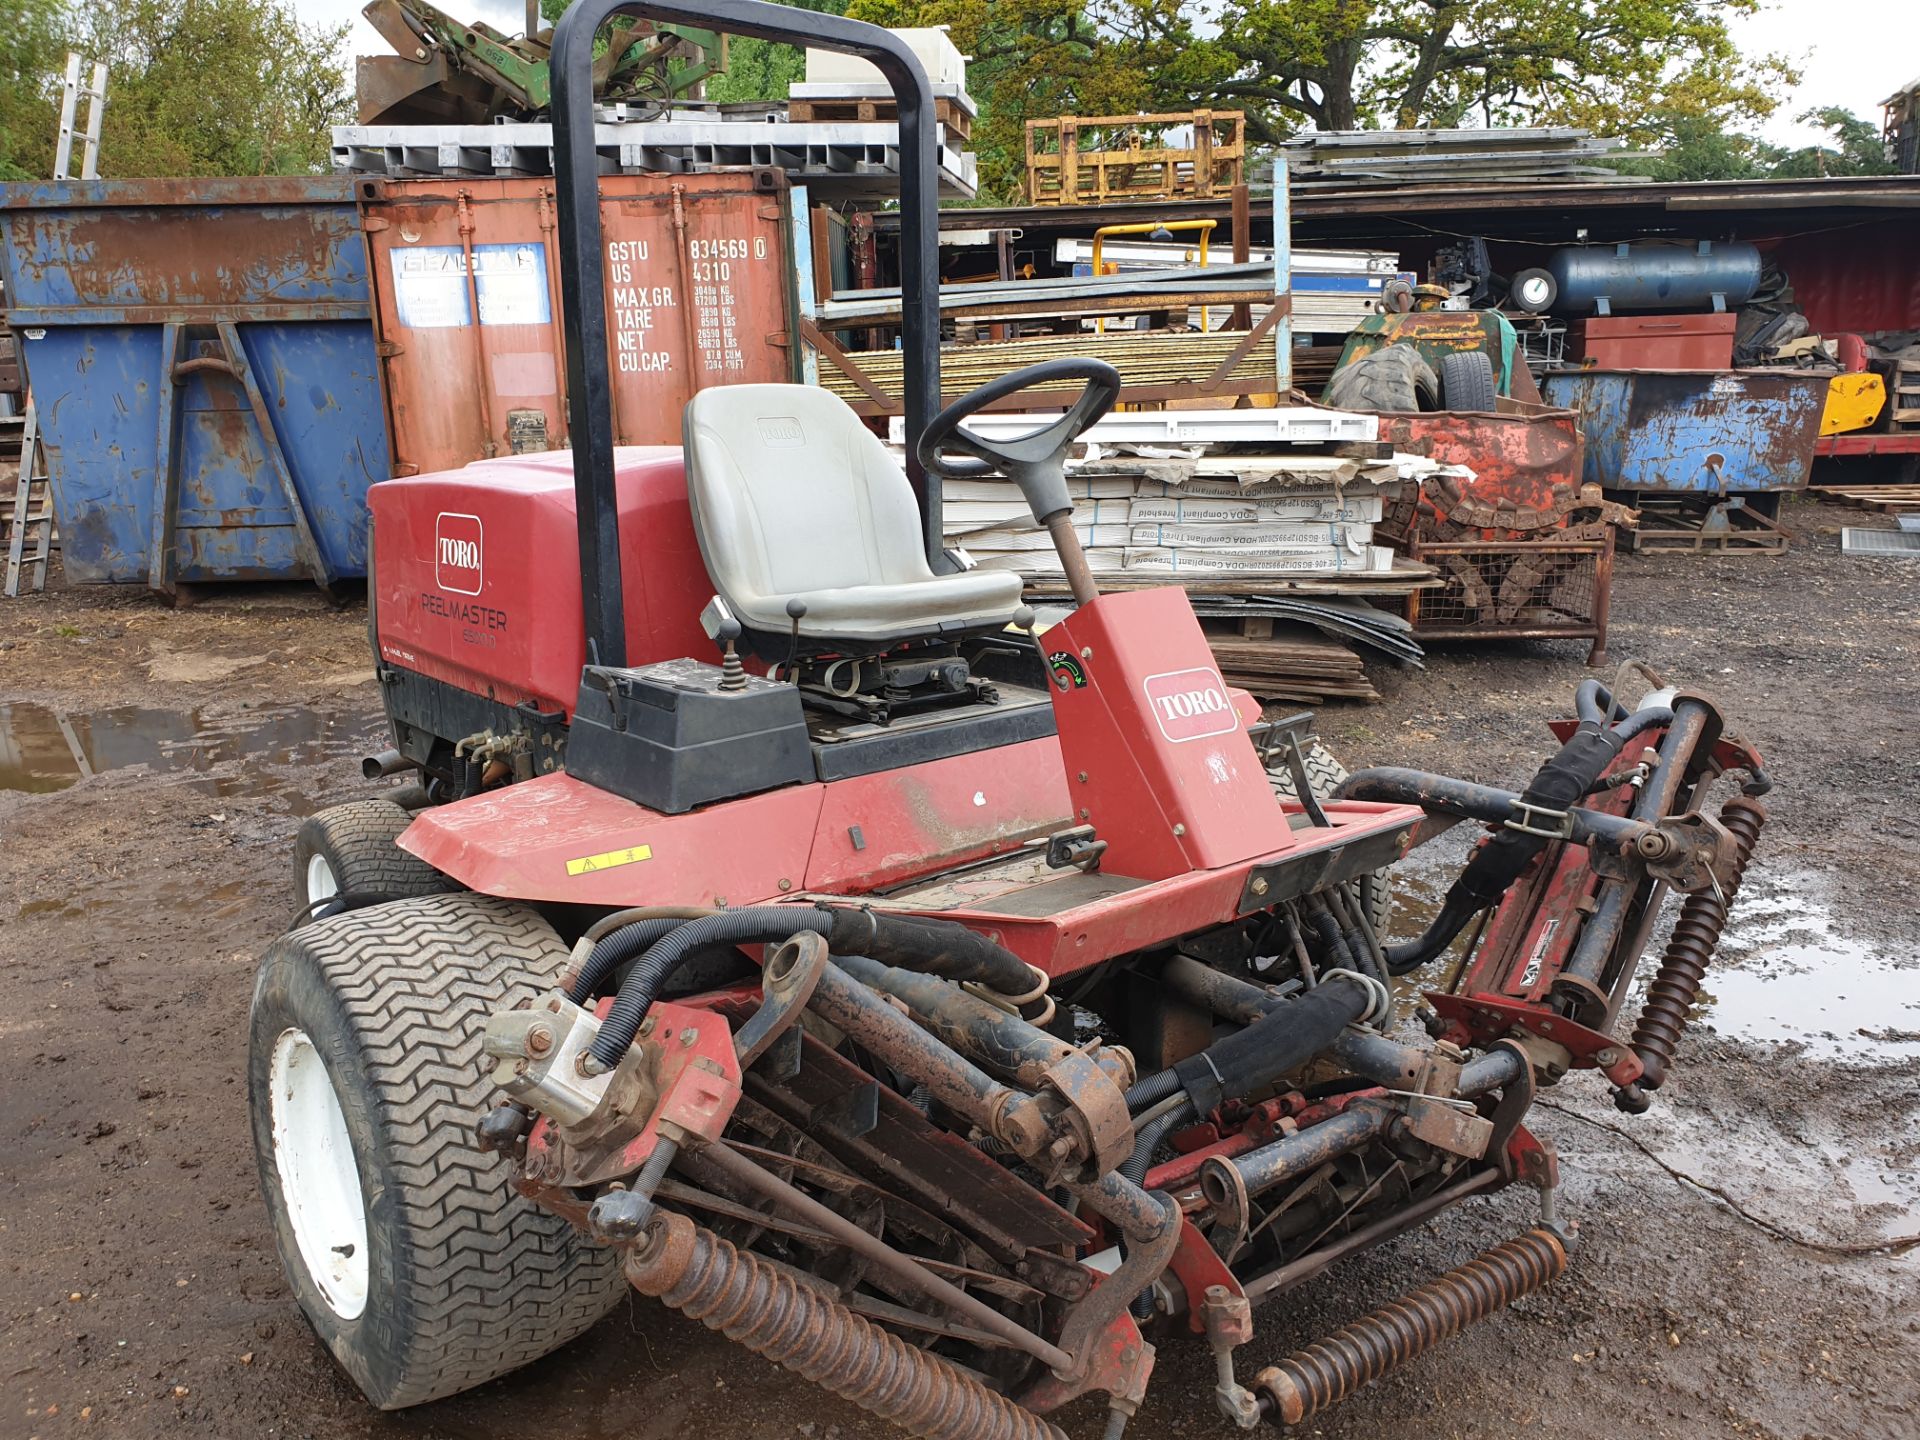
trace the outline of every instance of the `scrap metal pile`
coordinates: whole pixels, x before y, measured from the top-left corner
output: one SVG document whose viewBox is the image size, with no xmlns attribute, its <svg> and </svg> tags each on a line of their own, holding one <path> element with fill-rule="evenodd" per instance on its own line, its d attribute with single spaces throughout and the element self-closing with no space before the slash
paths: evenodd
<svg viewBox="0 0 1920 1440">
<path fill-rule="evenodd" d="M 1508 181 L 1519 183 L 1621 178 L 1614 171 L 1596 163 L 1621 145 L 1620 140 L 1595 137 L 1584 129 L 1563 126 L 1538 128 L 1382 130 L 1310 132 L 1282 143 L 1294 186 L 1301 190 Z"/>
</svg>

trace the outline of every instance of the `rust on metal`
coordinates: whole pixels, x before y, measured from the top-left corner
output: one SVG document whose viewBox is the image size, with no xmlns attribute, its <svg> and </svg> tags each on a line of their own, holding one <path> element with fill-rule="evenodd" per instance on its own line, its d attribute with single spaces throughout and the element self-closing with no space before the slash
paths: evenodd
<svg viewBox="0 0 1920 1440">
<path fill-rule="evenodd" d="M 634 1287 L 797 1374 L 926 1440 L 1066 1440 L 1063 1432 L 941 1359 L 916 1348 L 751 1253 L 742 1251 L 681 1215 L 658 1215 L 626 1261 L 626 1275 Z"/>
<path fill-rule="evenodd" d="M 430 473 L 536 445 L 562 450 L 569 443 L 560 286 L 551 178 L 361 181 L 358 194 L 366 235 L 396 474 Z M 617 445 L 680 444 L 680 413 L 697 390 L 720 384 L 784 382 L 794 380 L 786 188 L 778 172 L 742 169 L 687 176 L 608 176 L 600 182 L 604 264 L 607 270 L 609 364 Z M 477 404 L 447 405 L 446 395 L 477 396 Z"/>
<path fill-rule="evenodd" d="M 1475 1259 L 1264 1370 L 1255 1377 L 1254 1388 L 1271 1407 L 1270 1418 L 1287 1425 L 1296 1424 L 1334 1404 L 1521 1297 L 1543 1288 L 1565 1271 L 1567 1255 L 1559 1235 L 1539 1227 L 1485 1251 Z"/>
<path fill-rule="evenodd" d="M 1662 1086 L 1713 954 L 1718 945 L 1727 917 L 1768 814 L 1760 801 L 1737 796 L 1722 806 L 1720 822 L 1735 839 L 1733 866 L 1725 883 L 1690 893 L 1683 904 L 1633 1034 L 1632 1047 L 1645 1069 L 1640 1084 L 1647 1091 Z"/>
</svg>

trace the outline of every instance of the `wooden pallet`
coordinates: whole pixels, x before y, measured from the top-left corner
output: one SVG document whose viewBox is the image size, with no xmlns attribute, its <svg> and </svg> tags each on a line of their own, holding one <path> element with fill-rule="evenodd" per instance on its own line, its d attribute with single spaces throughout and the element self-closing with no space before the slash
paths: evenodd
<svg viewBox="0 0 1920 1440">
<path fill-rule="evenodd" d="M 788 120 L 795 123 L 821 123 L 844 122 L 859 123 L 896 122 L 898 113 L 896 101 L 888 99 L 851 97 L 846 99 L 788 100 Z M 954 98 L 935 97 L 936 120 L 964 142 L 970 139 L 973 117 Z"/>
<path fill-rule="evenodd" d="M 1808 493 L 1819 498 L 1852 505 L 1881 513 L 1894 515 L 1920 513 L 1920 484 L 1886 484 L 1888 485 L 1810 486 Z"/>
<path fill-rule="evenodd" d="M 1890 428 L 1899 431 L 1920 430 L 1920 364 L 1897 363 L 1889 385 Z"/>
</svg>

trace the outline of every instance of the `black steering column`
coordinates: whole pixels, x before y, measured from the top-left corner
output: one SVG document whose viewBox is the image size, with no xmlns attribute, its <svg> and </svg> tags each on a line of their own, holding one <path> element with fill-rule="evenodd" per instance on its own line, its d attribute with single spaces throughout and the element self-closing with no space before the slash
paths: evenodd
<svg viewBox="0 0 1920 1440">
<path fill-rule="evenodd" d="M 1074 441 L 1113 408 L 1121 390 L 1122 378 L 1112 365 L 1093 358 L 1067 358 L 1030 365 L 979 387 L 945 407 L 922 432 L 916 453 L 923 470 L 948 479 L 970 479 L 1001 475 L 1017 486 L 1039 525 L 1048 531 L 1076 603 L 1088 603 L 1099 594 L 1072 521 L 1072 502 L 1065 480 L 1065 461 Z M 1083 392 L 1063 414 L 1029 433 L 1006 440 L 989 440 L 966 428 L 963 422 L 998 402 L 1024 390 L 1065 380 L 1084 380 Z"/>
</svg>

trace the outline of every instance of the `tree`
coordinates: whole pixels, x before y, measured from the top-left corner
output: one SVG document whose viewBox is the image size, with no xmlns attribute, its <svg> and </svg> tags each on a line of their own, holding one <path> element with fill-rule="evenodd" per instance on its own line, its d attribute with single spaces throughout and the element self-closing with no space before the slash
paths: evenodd
<svg viewBox="0 0 1920 1440">
<path fill-rule="evenodd" d="M 350 117 L 351 104 L 342 57 L 347 28 L 306 26 L 299 21 L 289 0 L 122 0 L 87 10 L 75 47 L 110 64 L 109 95 L 102 141 L 101 174 L 126 177 L 297 174 L 325 171 L 330 161 L 330 127 Z"/>
<path fill-rule="evenodd" d="M 1817 145 L 1776 153 L 1770 172 L 1773 177 L 1792 178 L 1826 175 L 1839 176 L 1894 174 L 1897 167 L 1890 161 L 1878 126 L 1841 107 L 1822 107 L 1806 111 L 1795 118 L 1799 123 L 1819 127 L 1834 136 L 1835 147 Z"/>
<path fill-rule="evenodd" d="M 890 25 L 950 23 L 956 42 L 976 59 L 970 82 L 983 104 L 983 123 L 975 131 L 984 179 L 1002 189 L 1021 170 L 1019 131 L 1028 116 L 1135 110 L 1242 109 L 1251 141 L 1272 145 L 1296 130 L 1570 123 L 1649 145 L 1670 139 L 1675 117 L 1729 126 L 1770 113 L 1792 72 L 1779 57 L 1743 58 L 1727 29 L 1727 17 L 1753 11 L 1761 0 L 853 0 L 849 13 Z"/>
<path fill-rule="evenodd" d="M 11 0 L 4 27 L 0 27 L 0 181 L 45 178 L 51 171 L 57 134 L 59 93 L 66 49 L 67 14 L 61 0 Z"/>
</svg>

